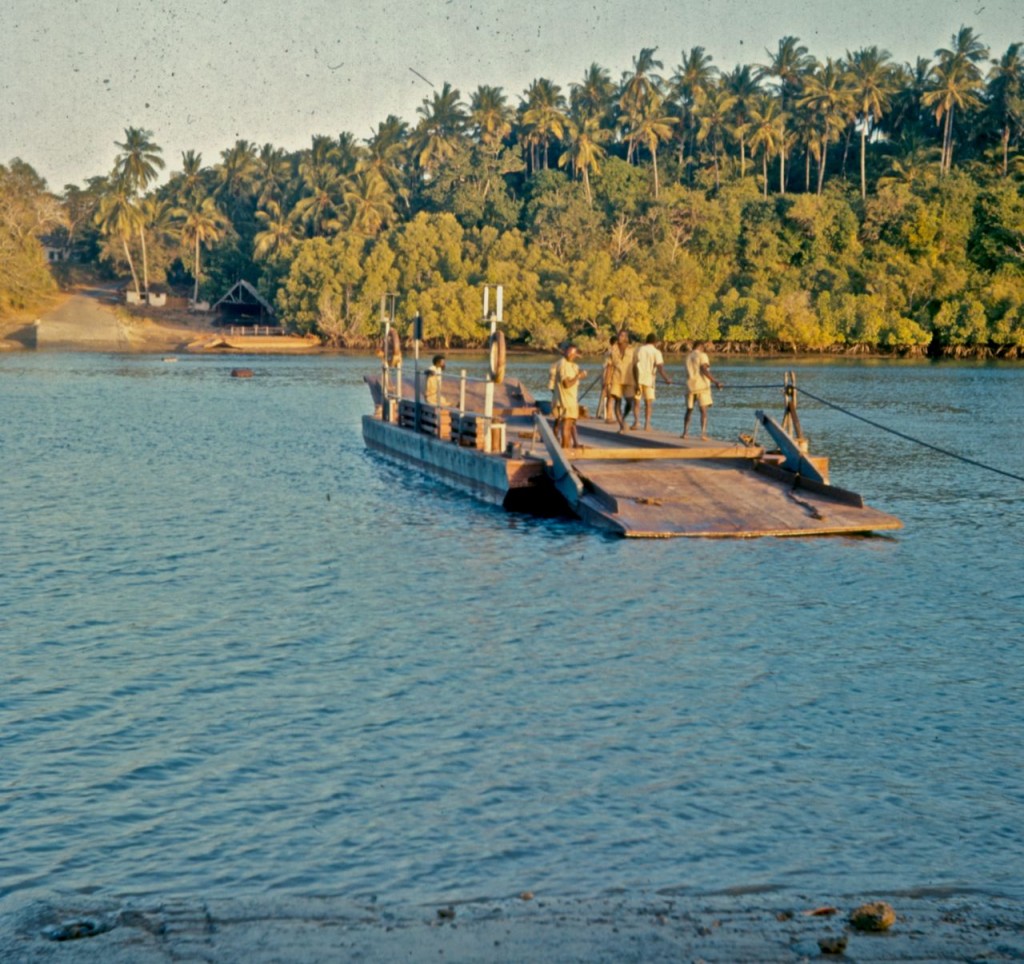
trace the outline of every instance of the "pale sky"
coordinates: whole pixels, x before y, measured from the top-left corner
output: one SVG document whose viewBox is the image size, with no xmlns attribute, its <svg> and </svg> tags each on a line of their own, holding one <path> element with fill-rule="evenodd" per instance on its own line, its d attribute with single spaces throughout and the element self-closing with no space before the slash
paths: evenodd
<svg viewBox="0 0 1024 964">
<path fill-rule="evenodd" d="M 568 90 L 594 61 L 619 78 L 643 47 L 655 47 L 669 77 L 691 46 L 704 46 L 718 68 L 730 71 L 737 63 L 764 64 L 782 36 L 796 35 L 820 61 L 871 44 L 889 50 L 898 63 L 933 56 L 963 24 L 972 27 L 997 58 L 1015 41 L 1024 41 L 1023 0 L 787 0 L 379 0 L 0 0 L 0 163 L 19 157 L 31 164 L 54 191 L 110 171 L 126 126 L 151 130 L 170 171 L 181 169 L 181 152 L 196 149 L 210 166 L 239 138 L 293 150 L 307 147 L 315 134 L 334 136 L 348 130 L 362 141 L 391 113 L 415 125 L 418 106 L 447 80 L 467 98 L 481 84 L 501 86 L 514 106 L 532 80 L 544 76 Z"/>
</svg>

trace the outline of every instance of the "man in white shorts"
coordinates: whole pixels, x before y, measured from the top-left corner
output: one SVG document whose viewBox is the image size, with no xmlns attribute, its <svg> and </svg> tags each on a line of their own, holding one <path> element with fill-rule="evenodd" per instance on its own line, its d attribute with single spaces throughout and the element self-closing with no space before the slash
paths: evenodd
<svg viewBox="0 0 1024 964">
<path fill-rule="evenodd" d="M 711 375 L 709 358 L 704 350 L 704 342 L 696 341 L 685 360 L 687 376 L 687 408 L 685 416 L 682 437 L 686 439 L 694 405 L 699 406 L 701 417 L 701 439 L 707 439 L 708 408 L 712 405 L 711 384 L 721 389 L 723 384 Z"/>
<path fill-rule="evenodd" d="M 659 373 L 666 384 L 672 384 L 664 369 L 664 358 L 656 343 L 656 336 L 652 333 L 647 336 L 645 344 L 636 351 L 636 362 L 637 382 L 639 393 L 644 405 L 644 420 L 643 431 L 649 430 L 655 397 L 655 387 L 656 377 Z"/>
</svg>

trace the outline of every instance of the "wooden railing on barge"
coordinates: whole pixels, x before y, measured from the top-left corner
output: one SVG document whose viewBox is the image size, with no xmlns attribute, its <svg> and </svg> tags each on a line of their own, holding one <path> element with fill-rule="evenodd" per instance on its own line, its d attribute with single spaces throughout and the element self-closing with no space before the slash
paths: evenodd
<svg viewBox="0 0 1024 964">
<path fill-rule="evenodd" d="M 461 446 L 485 450 L 488 429 L 493 427 L 494 420 L 470 413 L 460 413 L 449 408 L 401 399 L 398 410 L 398 422 L 401 427 L 414 430 Z"/>
</svg>

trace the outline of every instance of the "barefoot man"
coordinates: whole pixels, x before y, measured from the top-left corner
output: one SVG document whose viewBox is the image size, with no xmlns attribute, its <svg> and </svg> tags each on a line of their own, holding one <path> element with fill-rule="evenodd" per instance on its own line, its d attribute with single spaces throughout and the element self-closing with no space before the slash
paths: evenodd
<svg viewBox="0 0 1024 964">
<path fill-rule="evenodd" d="M 655 333 L 650 333 L 647 337 L 644 345 L 636 351 L 636 368 L 638 389 L 644 405 L 644 416 L 643 429 L 647 432 L 650 428 L 655 395 L 656 374 L 660 374 L 665 384 L 673 384 L 665 371 L 663 354 L 657 346 L 657 339 Z"/>
<path fill-rule="evenodd" d="M 695 403 L 699 407 L 701 419 L 701 439 L 707 439 L 708 408 L 712 405 L 711 385 L 713 384 L 720 390 L 724 385 L 712 376 L 708 355 L 704 352 L 705 343 L 697 340 L 686 358 L 687 388 L 687 408 L 685 416 L 682 437 L 687 438 L 690 421 Z"/>
<path fill-rule="evenodd" d="M 564 357 L 557 365 L 555 371 L 555 400 L 561 414 L 561 444 L 563 448 L 570 448 L 575 440 L 575 426 L 579 416 L 578 389 L 580 380 L 586 377 L 586 372 L 580 370 L 577 363 L 579 352 L 575 345 L 571 344 L 565 349 Z"/>
</svg>

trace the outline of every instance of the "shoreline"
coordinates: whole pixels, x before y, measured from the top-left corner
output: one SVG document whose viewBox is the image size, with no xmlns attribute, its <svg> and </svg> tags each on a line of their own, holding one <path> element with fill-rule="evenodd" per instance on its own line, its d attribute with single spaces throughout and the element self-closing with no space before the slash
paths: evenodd
<svg viewBox="0 0 1024 964">
<path fill-rule="evenodd" d="M 664 962 L 694 959 L 710 962 L 807 960 L 811 958 L 902 961 L 1020 960 L 1024 955 L 1024 907 L 1018 900 L 969 892 L 941 896 L 867 895 L 862 898 L 785 897 L 775 894 L 627 895 L 581 898 L 518 896 L 426 905 L 397 906 L 338 898 L 150 899 L 122 905 L 79 899 L 70 904 L 37 903 L 0 915 L 0 959 L 30 962 L 133 964 L 172 960 L 201 960 L 223 964 L 357 960 Z M 862 903 L 883 899 L 895 909 L 896 922 L 885 932 L 862 932 L 850 925 L 850 912 Z"/>
<path fill-rule="evenodd" d="M 334 354 L 371 355 L 376 352 L 371 344 L 363 348 L 330 348 L 296 336 L 287 344 L 276 345 L 274 339 L 285 336 L 238 336 L 253 340 L 250 346 L 211 344 L 208 348 L 193 344 L 204 339 L 226 341 L 223 329 L 212 326 L 212 317 L 172 310 L 131 308 L 115 301 L 114 286 L 80 284 L 60 293 L 35 311 L 23 311 L 0 319 L 0 352 L 51 349 L 132 353 L 136 354 L 189 351 L 201 354 Z M 802 362 L 828 360 L 877 361 L 919 363 L 949 361 L 1023 361 L 1024 354 L 1009 346 L 1002 352 L 987 347 L 972 349 L 960 348 L 935 355 L 920 351 L 887 352 L 855 346 L 835 346 L 815 351 L 788 351 L 725 341 L 712 344 L 712 355 L 724 361 L 739 359 Z M 446 349 L 423 345 L 421 352 L 443 351 L 451 356 L 484 352 L 487 347 Z M 538 351 L 510 344 L 509 353 L 542 356 L 557 354 L 556 349 Z M 665 350 L 667 357 L 683 356 L 686 349 Z M 587 353 L 596 357 L 599 351 Z"/>
</svg>

